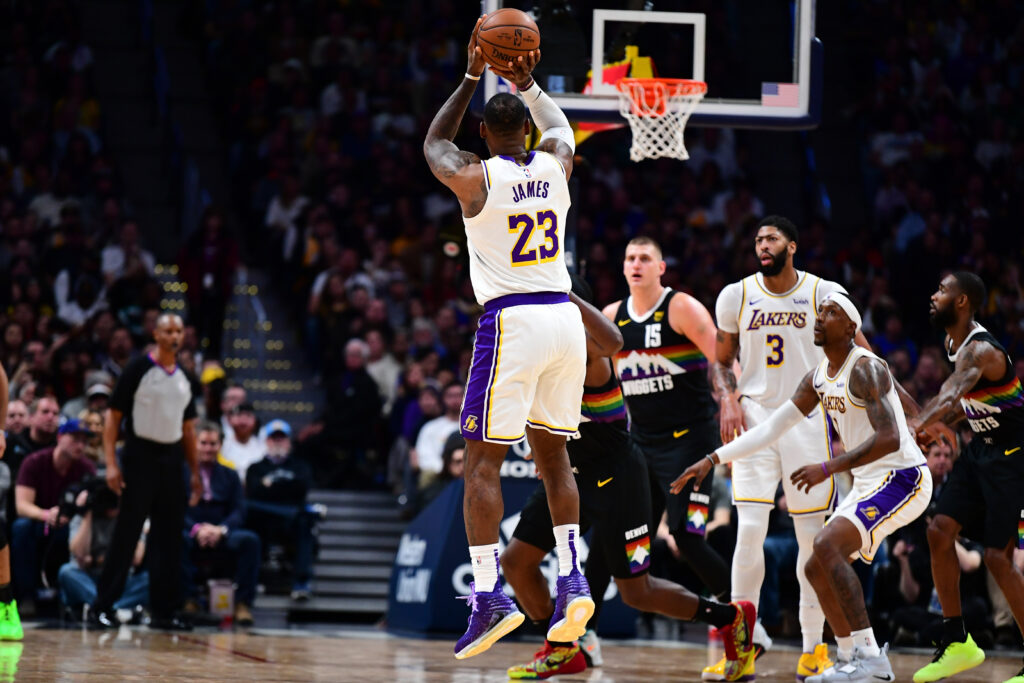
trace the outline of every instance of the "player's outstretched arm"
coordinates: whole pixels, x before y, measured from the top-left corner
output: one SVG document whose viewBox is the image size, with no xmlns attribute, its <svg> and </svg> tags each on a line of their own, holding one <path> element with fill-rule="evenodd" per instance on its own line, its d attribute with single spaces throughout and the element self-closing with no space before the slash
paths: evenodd
<svg viewBox="0 0 1024 683">
<path fill-rule="evenodd" d="M 480 49 L 477 45 L 477 32 L 485 14 L 476 23 L 468 45 L 468 63 L 466 76 L 435 116 L 429 127 L 423 147 L 426 160 L 435 177 L 455 192 L 461 202 L 465 204 L 482 184 L 483 172 L 476 154 L 460 150 L 452 141 L 457 133 L 461 122 L 474 93 L 480 76 L 486 66 Z"/>
<path fill-rule="evenodd" d="M 552 154 L 560 161 L 568 178 L 572 175 L 575 146 L 575 135 L 567 118 L 558 106 L 547 94 L 542 91 L 531 75 L 533 70 L 540 59 L 540 50 L 534 50 L 512 62 L 508 63 L 507 69 L 491 69 L 496 73 L 516 85 L 529 109 L 534 122 L 542 135 L 536 149 Z"/>
<path fill-rule="evenodd" d="M 791 481 L 800 489 L 807 490 L 836 473 L 869 463 L 897 450 L 901 444 L 895 414 L 885 397 L 892 386 L 890 374 L 881 361 L 873 358 L 860 358 L 850 373 L 848 390 L 851 396 L 864 402 L 869 421 L 874 431 L 873 435 L 853 449 L 829 461 L 800 468 L 791 475 Z"/>
<path fill-rule="evenodd" d="M 580 309 L 587 337 L 587 351 L 588 357 L 610 357 L 623 347 L 623 338 L 621 333 L 615 325 L 598 309 L 572 292 L 568 294 L 571 301 Z"/>
<path fill-rule="evenodd" d="M 990 365 L 997 367 L 1005 361 L 999 350 L 987 342 L 975 341 L 960 350 L 955 365 L 953 374 L 943 383 L 938 394 L 927 402 L 916 417 L 908 420 L 908 424 L 913 432 L 918 433 L 924 428 L 935 422 L 945 420 L 952 415 L 957 415 L 959 401 L 967 392 L 971 390 Z"/>
<path fill-rule="evenodd" d="M 699 486 L 714 465 L 742 459 L 769 446 L 813 411 L 818 402 L 818 398 L 813 386 L 813 369 L 803 379 L 791 399 L 777 409 L 765 420 L 728 444 L 723 446 L 688 468 L 670 485 L 671 493 L 679 494 L 689 479 L 695 479 L 695 486 Z"/>
</svg>

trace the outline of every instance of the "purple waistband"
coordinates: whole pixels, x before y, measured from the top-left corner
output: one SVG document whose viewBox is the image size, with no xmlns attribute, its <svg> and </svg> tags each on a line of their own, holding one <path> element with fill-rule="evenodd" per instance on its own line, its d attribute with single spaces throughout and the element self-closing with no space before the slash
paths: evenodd
<svg viewBox="0 0 1024 683">
<path fill-rule="evenodd" d="M 568 294 L 560 292 L 536 292 L 534 293 L 520 293 L 501 296 L 490 300 L 484 304 L 484 309 L 487 313 L 507 307 L 523 305 L 544 305 L 551 304 L 566 303 L 570 301 Z"/>
</svg>

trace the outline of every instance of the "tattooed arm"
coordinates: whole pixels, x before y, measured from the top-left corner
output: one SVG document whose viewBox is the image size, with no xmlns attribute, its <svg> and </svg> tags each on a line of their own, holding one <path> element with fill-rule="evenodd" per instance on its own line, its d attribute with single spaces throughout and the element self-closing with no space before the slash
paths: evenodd
<svg viewBox="0 0 1024 683">
<path fill-rule="evenodd" d="M 907 422 L 915 433 L 934 422 L 959 419 L 959 401 L 984 375 L 996 379 L 1005 368 L 1005 359 L 998 349 L 985 341 L 975 341 L 960 349 L 953 373 L 943 384 L 938 394 L 927 402 L 916 417 Z"/>
<path fill-rule="evenodd" d="M 477 215 L 482 209 L 487 196 L 483 169 L 480 159 L 476 154 L 460 150 L 452 141 L 457 133 L 462 119 L 475 91 L 478 81 L 465 77 L 434 118 L 428 130 L 423 149 L 426 160 L 433 175 L 455 193 L 461 205 L 464 216 L 471 217 Z M 468 47 L 468 61 L 467 74 L 478 77 L 483 73 L 485 66 L 480 49 L 477 45 L 477 31 L 484 17 L 480 17 L 473 32 Z"/>
<path fill-rule="evenodd" d="M 715 339 L 715 357 L 711 365 L 710 375 L 714 393 L 720 403 L 720 437 L 723 443 L 728 443 L 744 432 L 746 427 L 743 413 L 737 392 L 737 378 L 734 369 L 737 364 L 739 348 L 739 334 L 726 332 L 718 328 Z"/>
<path fill-rule="evenodd" d="M 841 455 L 820 465 L 816 464 L 803 467 L 792 474 L 791 480 L 799 488 L 810 489 L 813 485 L 822 481 L 829 475 L 867 464 L 897 450 L 900 445 L 899 431 L 894 411 L 885 397 L 892 386 L 890 374 L 882 362 L 873 358 L 861 358 L 856 363 L 850 375 L 848 390 L 851 396 L 864 402 L 868 418 L 875 432 L 866 441 Z"/>
</svg>

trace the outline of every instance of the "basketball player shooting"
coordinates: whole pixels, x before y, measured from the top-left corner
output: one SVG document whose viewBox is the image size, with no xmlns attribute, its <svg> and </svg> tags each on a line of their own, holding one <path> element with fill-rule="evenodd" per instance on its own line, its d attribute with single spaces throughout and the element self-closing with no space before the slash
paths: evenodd
<svg viewBox="0 0 1024 683">
<path fill-rule="evenodd" d="M 813 539 L 813 552 L 804 570 L 835 633 L 838 646 L 837 662 L 823 672 L 808 676 L 805 683 L 830 683 L 838 681 L 895 681 L 885 647 L 879 647 L 870 624 L 860 583 L 849 562 L 858 557 L 870 564 L 882 540 L 921 515 L 931 499 L 932 481 L 925 459 L 908 426 L 892 375 L 883 361 L 853 341 L 861 326 L 861 316 L 846 294 L 833 291 L 821 303 L 813 328 L 814 344 L 823 348 L 826 357 L 802 378 L 793 396 L 748 432 L 686 470 L 673 484 L 673 492 L 680 491 L 691 478 L 701 481 L 718 462 L 739 462 L 771 445 L 821 406 L 836 429 L 847 452 L 829 461 L 805 464 L 788 477 L 793 488 L 806 493 L 822 485 L 830 486 L 834 473 L 851 471 L 854 484 L 833 515 Z"/>
<path fill-rule="evenodd" d="M 469 39 L 467 75 L 432 121 L 423 148 L 432 173 L 457 195 L 462 211 L 470 260 L 470 277 L 477 301 L 484 309 L 477 330 L 461 416 L 461 432 L 466 440 L 464 516 L 474 578 L 468 600 L 472 610 L 467 631 L 454 647 L 458 659 L 477 655 L 522 623 L 524 616 L 503 592 L 498 578 L 499 528 L 503 512 L 499 471 L 509 445 L 527 438 L 546 487 L 559 564 L 556 603 L 547 634 L 549 641 L 568 642 L 582 636 L 595 606 L 578 564 L 579 499 L 566 448 L 566 438 L 578 430 L 586 365 L 586 335 L 579 309 L 569 301 L 571 285 L 563 254 L 565 220 L 570 204 L 567 180 L 573 170 L 574 136 L 566 117 L 530 76 L 541 55 L 537 49 L 494 71 L 518 87 L 542 136 L 535 150 L 527 153 L 524 142 L 531 126 L 520 98 L 504 92 L 487 101 L 479 131 L 492 156 L 486 160 L 459 148 L 452 142 L 486 64 L 477 42 L 482 16 Z"/>
</svg>

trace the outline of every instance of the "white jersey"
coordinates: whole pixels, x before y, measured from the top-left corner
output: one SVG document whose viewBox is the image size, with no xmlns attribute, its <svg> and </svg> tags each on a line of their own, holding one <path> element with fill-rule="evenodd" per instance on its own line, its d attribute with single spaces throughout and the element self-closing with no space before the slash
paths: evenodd
<svg viewBox="0 0 1024 683">
<path fill-rule="evenodd" d="M 797 270 L 798 281 L 794 288 L 783 294 L 774 294 L 765 287 L 763 277 L 759 272 L 724 288 L 716 301 L 717 328 L 725 332 L 739 335 L 739 359 L 741 371 L 737 387 L 741 395 L 771 409 L 779 407 L 792 396 L 801 381 L 822 359 L 823 353 L 813 342 L 813 327 L 819 303 L 831 292 L 846 292 L 841 285 Z"/>
<path fill-rule="evenodd" d="M 874 353 L 855 345 L 835 377 L 828 376 L 828 358 L 824 359 L 816 369 L 812 380 L 814 389 L 840 437 L 844 447 L 848 452 L 866 441 L 876 432 L 871 424 L 863 401 L 854 398 L 849 390 L 850 376 L 859 359 L 866 357 L 881 361 Z M 927 461 L 909 431 L 904 412 L 895 388 L 895 382 L 890 373 L 891 386 L 883 400 L 888 401 L 896 420 L 900 440 L 898 449 L 870 463 L 851 469 L 855 479 L 875 479 L 887 476 L 889 471 L 915 467 L 923 464 Z"/>
<path fill-rule="evenodd" d="M 564 261 L 565 224 L 571 202 L 564 168 L 553 155 L 535 150 L 522 163 L 509 156 L 496 156 L 482 162 L 488 195 L 484 207 L 478 215 L 464 219 L 469 254 L 470 276 L 477 301 L 480 305 L 503 295 L 542 292 L 570 292 L 571 283 Z"/>
</svg>

